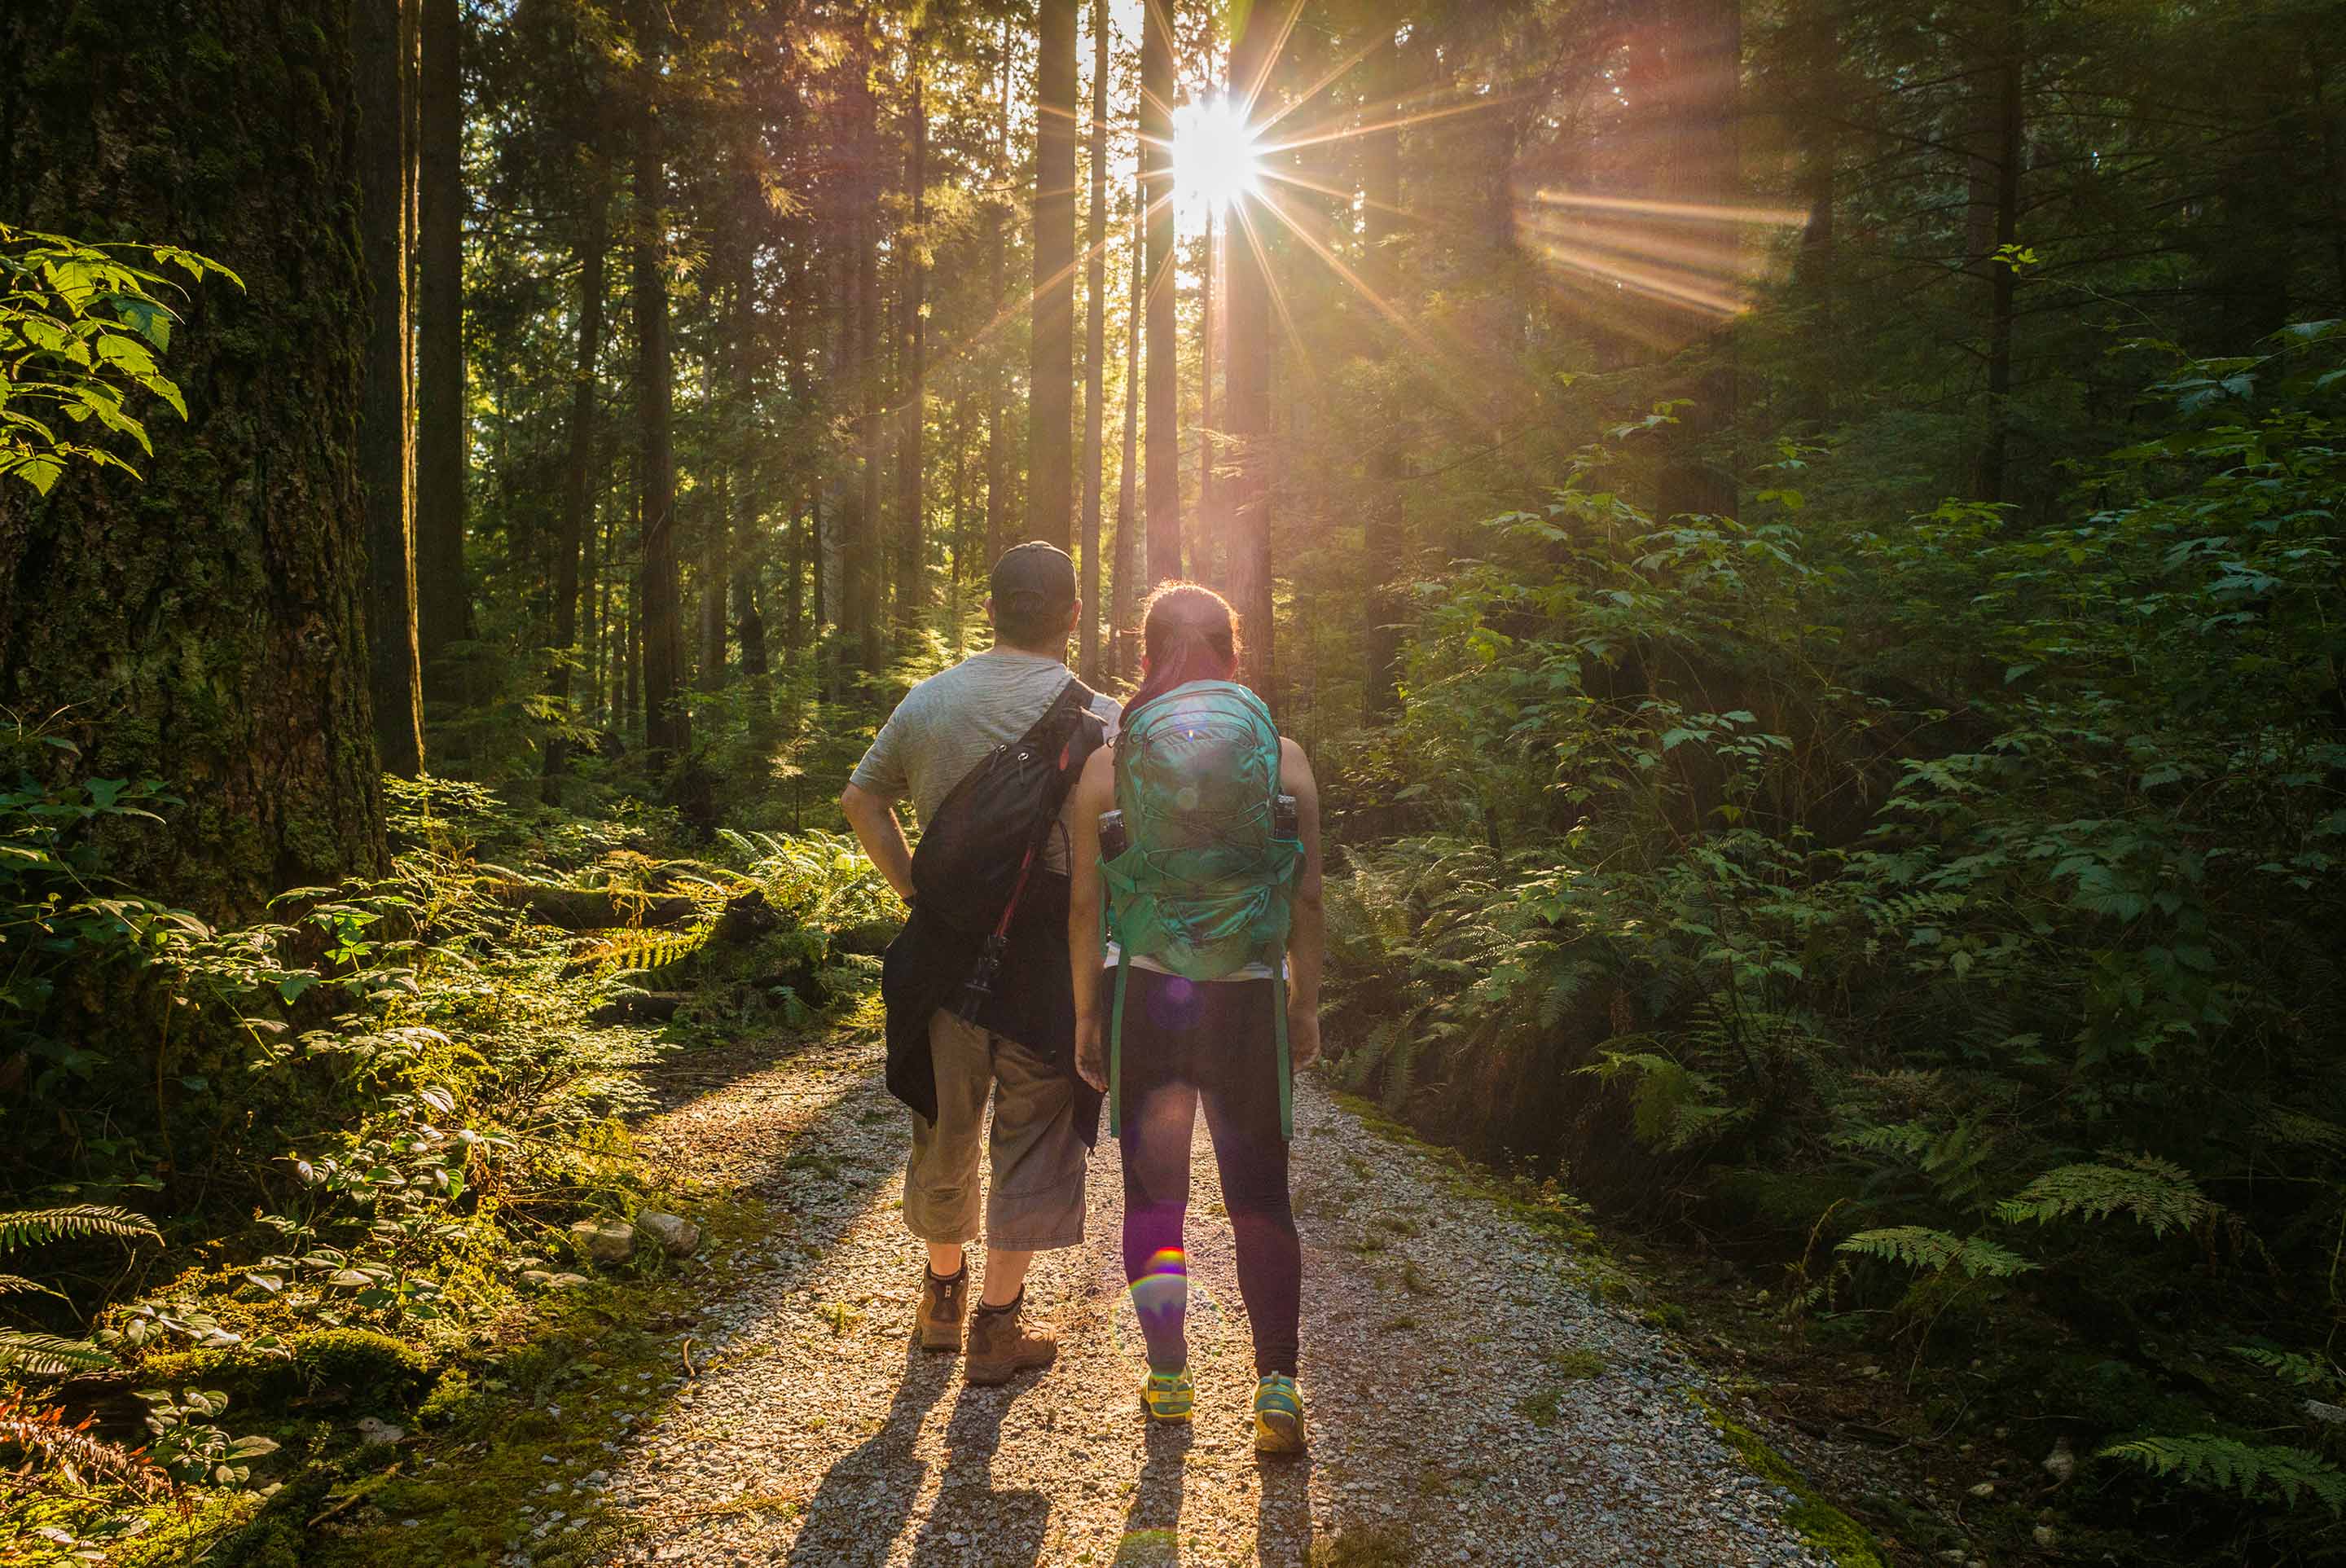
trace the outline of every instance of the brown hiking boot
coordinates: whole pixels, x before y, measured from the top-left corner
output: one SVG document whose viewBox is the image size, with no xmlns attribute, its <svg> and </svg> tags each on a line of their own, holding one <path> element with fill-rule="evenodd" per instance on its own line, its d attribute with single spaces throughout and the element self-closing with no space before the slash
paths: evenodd
<svg viewBox="0 0 2346 1568">
<path fill-rule="evenodd" d="M 969 1331 L 965 1379 L 971 1385 L 990 1386 L 1005 1383 L 1020 1370 L 1047 1367 L 1055 1361 L 1058 1349 L 1055 1336 L 1047 1329 L 1027 1330 L 1021 1326 L 1021 1301 L 1000 1310 L 982 1306 L 974 1312 Z"/>
<path fill-rule="evenodd" d="M 965 1263 L 960 1273 L 947 1279 L 925 1269 L 916 1319 L 916 1333 L 923 1349 L 933 1351 L 958 1351 L 962 1347 L 969 1275 Z"/>
</svg>

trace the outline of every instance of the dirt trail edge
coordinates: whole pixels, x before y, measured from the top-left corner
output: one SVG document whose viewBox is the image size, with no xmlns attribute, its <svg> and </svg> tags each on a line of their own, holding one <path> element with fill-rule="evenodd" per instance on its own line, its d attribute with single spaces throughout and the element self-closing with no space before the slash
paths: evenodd
<svg viewBox="0 0 2346 1568">
<path fill-rule="evenodd" d="M 1705 1380 L 1663 1337 L 1598 1299 L 1589 1266 L 1551 1228 L 1531 1224 L 1428 1153 L 1378 1135 L 1309 1081 L 1297 1095 L 1296 1196 L 1305 1249 L 1304 1377 L 1313 1443 L 1302 1462 L 1258 1463 L 1246 1420 L 1253 1378 L 1227 1222 L 1201 1141 L 1191 1206 L 1192 1348 L 1199 1394 L 1194 1429 L 1145 1429 L 1138 1414 L 1139 1342 L 1117 1262 L 1118 1160 L 1106 1141 L 1092 1163 L 1086 1244 L 1037 1260 L 1028 1308 L 1062 1333 L 1059 1365 L 996 1390 L 967 1388 L 956 1357 L 919 1353 L 908 1337 L 920 1263 L 899 1216 L 904 1117 L 882 1086 L 877 1043 L 850 1034 L 764 1064 L 709 1063 L 702 1093 L 658 1115 L 644 1130 L 655 1151 L 773 1210 L 763 1237 L 709 1263 L 709 1296 L 687 1351 L 697 1369 L 587 1481 L 597 1527 L 581 1540 L 551 1522 L 517 1543 L 508 1564 L 589 1544 L 596 1563 L 740 1565 L 1229 1563 L 1815 1564 L 1831 1563 L 1796 1528 L 1797 1498 L 1738 1461 L 1691 1394 Z"/>
</svg>

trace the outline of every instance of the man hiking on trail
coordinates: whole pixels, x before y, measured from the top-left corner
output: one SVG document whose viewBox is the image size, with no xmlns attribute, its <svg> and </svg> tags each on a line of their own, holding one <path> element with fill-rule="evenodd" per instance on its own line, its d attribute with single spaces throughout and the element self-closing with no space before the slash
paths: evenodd
<svg viewBox="0 0 2346 1568">
<path fill-rule="evenodd" d="M 1080 611 L 1073 560 L 1046 543 L 1015 546 L 994 565 L 988 604 L 995 646 L 917 684 L 899 704 L 855 769 L 840 802 L 865 852 L 911 909 L 906 927 L 886 954 L 882 987 L 888 1012 L 888 1086 L 914 1111 L 903 1211 L 907 1227 L 928 1245 L 928 1259 L 914 1327 L 923 1348 L 960 1350 L 967 1317 L 966 1380 L 994 1385 L 1056 1359 L 1054 1335 L 1021 1323 L 1025 1278 L 1034 1252 L 1077 1246 L 1084 1237 L 1086 1163 L 1101 1101 L 1074 1072 L 1072 1002 L 1066 942 L 1068 835 L 1060 812 L 1076 773 L 1117 719 L 1117 705 L 1073 680 L 1063 656 Z M 980 1237 L 979 1155 L 989 1096 L 994 1103 L 981 1297 L 970 1314 L 964 1245 Z M 892 808 L 909 795 L 924 834 L 918 858 L 909 847 Z"/>
<path fill-rule="evenodd" d="M 1070 803 L 1076 858 L 1067 937 L 1076 991 L 1076 1062 L 1086 1081 L 1106 1094 L 1124 1168 L 1123 1259 L 1148 1355 L 1141 1401 L 1150 1420 L 1188 1421 L 1195 1395 L 1185 1334 L 1187 1277 L 1183 1234 L 1195 1115 L 1202 1102 L 1236 1244 L 1238 1276 L 1256 1352 L 1255 1448 L 1263 1454 L 1294 1455 L 1305 1441 L 1297 1383 L 1301 1258 L 1289 1187 L 1292 1073 L 1320 1054 L 1317 1007 L 1323 943 L 1317 785 L 1300 748 L 1278 734 L 1261 700 L 1236 681 L 1239 647 L 1231 606 L 1213 591 L 1187 583 L 1158 588 L 1146 609 L 1144 681 L 1126 708 L 1113 748 L 1091 755 Z"/>
</svg>

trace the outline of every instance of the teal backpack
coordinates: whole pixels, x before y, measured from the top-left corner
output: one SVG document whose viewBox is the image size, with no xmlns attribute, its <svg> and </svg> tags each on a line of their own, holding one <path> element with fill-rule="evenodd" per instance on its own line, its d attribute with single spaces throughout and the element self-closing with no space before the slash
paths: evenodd
<svg viewBox="0 0 2346 1568">
<path fill-rule="evenodd" d="M 1107 934 L 1120 948 L 1111 1017 L 1108 1106 L 1111 1135 L 1120 1130 L 1121 1033 L 1128 969 L 1137 955 L 1192 981 L 1216 981 L 1256 962 L 1271 970 L 1282 1134 L 1291 1138 L 1292 1118 L 1283 961 L 1290 921 L 1292 890 L 1303 861 L 1301 842 L 1277 830 L 1281 744 L 1268 710 L 1255 693 L 1233 682 L 1204 681 L 1183 685 L 1128 713 L 1115 743 L 1116 797 L 1128 840 L 1123 852 L 1101 864 Z"/>
</svg>

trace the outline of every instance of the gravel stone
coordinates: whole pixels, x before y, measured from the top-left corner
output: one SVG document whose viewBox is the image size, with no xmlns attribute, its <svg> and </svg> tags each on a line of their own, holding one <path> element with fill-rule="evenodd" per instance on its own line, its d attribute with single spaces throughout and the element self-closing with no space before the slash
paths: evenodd
<svg viewBox="0 0 2346 1568">
<path fill-rule="evenodd" d="M 1709 1386 L 1667 1339 L 1590 1294 L 1585 1257 L 1474 1189 L 1437 1156 L 1379 1138 L 1305 1077 L 1296 1095 L 1295 1200 L 1305 1252 L 1302 1381 L 1311 1451 L 1298 1462 L 1259 1462 L 1250 1447 L 1251 1354 L 1225 1211 L 1200 1124 L 1188 1229 L 1195 1424 L 1151 1429 L 1140 1420 L 1141 1343 L 1120 1270 L 1117 1152 L 1105 1138 L 1090 1164 L 1088 1234 L 1082 1246 L 1035 1259 L 1026 1310 L 1060 1334 L 1058 1364 L 994 1390 L 964 1386 L 958 1356 L 922 1352 L 910 1336 L 923 1260 L 900 1216 L 908 1115 L 884 1093 L 877 1039 L 847 1034 L 776 1054 L 766 1041 L 706 1052 L 642 1134 L 649 1153 L 772 1208 L 769 1233 L 710 1262 L 691 1383 L 638 1384 L 630 1398 L 653 1400 L 617 1449 L 597 1503 L 595 1563 L 900 1568 L 919 1564 L 1307 1564 L 1315 1543 L 1381 1530 L 1407 1536 L 1419 1562 L 1553 1567 L 1829 1568 L 1782 1520 L 1789 1495 L 1748 1475 L 1686 1391 Z M 1560 1358 L 1593 1352 L 1605 1375 L 1572 1376 Z"/>
</svg>

